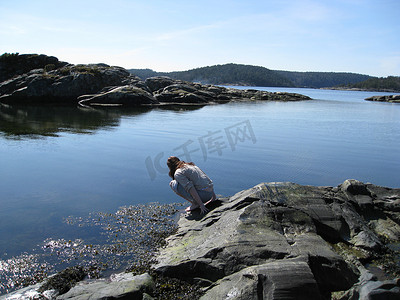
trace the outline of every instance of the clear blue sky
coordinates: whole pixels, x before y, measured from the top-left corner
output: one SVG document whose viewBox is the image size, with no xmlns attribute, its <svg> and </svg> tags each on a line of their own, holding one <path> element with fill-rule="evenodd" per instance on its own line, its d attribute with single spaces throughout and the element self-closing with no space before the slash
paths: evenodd
<svg viewBox="0 0 400 300">
<path fill-rule="evenodd" d="M 185 70 L 214 64 L 235 63 L 257 65 L 277 70 L 351 72 L 383 77 L 391 75 L 400 76 L 400 0 L 212 0 L 142 0 L 111 0 L 107 1 L 43 0 L 1 0 L 0 5 L 0 52 L 38 53 L 56 56 L 61 60 L 76 64 L 101 62 L 128 68 L 150 68 L 157 71 Z"/>
</svg>

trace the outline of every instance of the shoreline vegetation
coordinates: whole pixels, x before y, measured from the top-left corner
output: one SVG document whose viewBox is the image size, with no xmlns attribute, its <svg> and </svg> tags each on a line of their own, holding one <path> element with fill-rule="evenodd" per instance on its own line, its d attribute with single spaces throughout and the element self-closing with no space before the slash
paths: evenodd
<svg viewBox="0 0 400 300">
<path fill-rule="evenodd" d="M 23 299 L 29 295 L 38 299 L 117 299 L 125 296 L 135 299 L 223 299 L 229 294 L 231 299 L 281 299 L 281 295 L 286 295 L 285 299 L 331 299 L 344 300 L 374 297 L 394 299 L 400 296 L 400 214 L 398 207 L 400 200 L 400 189 L 383 187 L 350 179 L 335 187 L 304 186 L 287 182 L 263 183 L 226 198 L 221 198 L 210 206 L 210 212 L 203 216 L 197 211 L 187 214 L 182 213 L 175 229 L 167 224 L 169 235 L 149 235 L 159 250 L 152 249 L 136 263 L 127 268 L 125 272 L 114 274 L 109 277 L 92 280 L 84 279 L 86 275 L 85 268 L 77 266 L 66 269 L 38 283 L 0 297 L 0 299 Z M 128 242 L 134 239 L 130 232 L 126 237 Z M 121 228 L 126 228 L 125 222 L 117 222 Z"/>
</svg>

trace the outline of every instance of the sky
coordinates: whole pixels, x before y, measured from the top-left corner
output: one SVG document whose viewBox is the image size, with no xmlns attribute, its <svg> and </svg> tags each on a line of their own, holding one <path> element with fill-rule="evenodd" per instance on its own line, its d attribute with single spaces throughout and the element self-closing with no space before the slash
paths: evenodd
<svg viewBox="0 0 400 300">
<path fill-rule="evenodd" d="M 341 72 L 350 72 L 382 77 L 391 76 L 400 76 L 400 0 L 202 0 L 108 0 L 77 0 L 12 0 L 0 0 L 0 53 L 34 53 L 55 56 L 60 60 L 75 64 L 102 63 L 128 68 L 149 68 L 160 72 L 179 71 L 206 66 L 229 63 L 235 63 L 261 66 L 274 70 Z"/>
</svg>

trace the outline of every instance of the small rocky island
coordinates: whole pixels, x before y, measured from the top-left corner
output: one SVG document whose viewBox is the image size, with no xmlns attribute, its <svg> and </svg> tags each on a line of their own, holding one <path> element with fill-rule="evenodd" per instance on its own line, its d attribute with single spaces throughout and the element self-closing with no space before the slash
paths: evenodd
<svg viewBox="0 0 400 300">
<path fill-rule="evenodd" d="M 56 57 L 32 54 L 3 54 L 0 58 L 0 103 L 7 104 L 41 104 L 45 103 L 58 104 L 78 104 L 84 106 L 152 106 L 180 104 L 199 105 L 226 103 L 232 101 L 260 100 L 287 101 L 309 100 L 309 97 L 294 93 L 286 93 L 251 90 L 242 90 L 218 86 L 187 82 L 166 77 L 157 77 L 149 78 L 144 81 L 123 68 L 101 64 L 75 65 L 59 61 Z"/>
<path fill-rule="evenodd" d="M 365 100 L 370 101 L 386 102 L 395 103 L 400 103 L 400 95 L 384 95 L 382 96 L 374 96 L 366 98 Z"/>
<path fill-rule="evenodd" d="M 147 273 L 127 273 L 115 274 L 109 278 L 92 281 L 82 281 L 73 287 L 69 286 L 61 292 L 56 289 L 42 288 L 47 285 L 42 283 L 4 296 L 0 299 L 26 299 L 29 295 L 38 299 L 190 299 L 334 299 L 350 300 L 363 299 L 400 299 L 400 249 L 400 189 L 382 187 L 354 180 L 347 180 L 337 187 L 324 187 L 304 186 L 293 183 L 262 183 L 227 198 L 222 198 L 214 202 L 204 217 L 195 212 L 180 217 L 178 231 L 167 239 L 167 245 L 156 254 L 156 261 Z M 169 284 L 156 285 L 158 278 L 173 278 L 198 286 L 201 292 L 194 297 L 187 288 L 176 298 L 157 293 L 157 289 L 164 288 Z"/>
</svg>

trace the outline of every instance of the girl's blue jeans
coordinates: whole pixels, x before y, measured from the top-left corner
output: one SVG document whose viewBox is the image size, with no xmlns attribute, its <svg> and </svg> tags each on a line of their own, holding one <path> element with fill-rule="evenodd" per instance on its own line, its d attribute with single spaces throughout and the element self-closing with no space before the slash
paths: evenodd
<svg viewBox="0 0 400 300">
<path fill-rule="evenodd" d="M 172 180 L 169 185 L 174 192 L 185 199 L 193 203 L 195 203 L 195 201 L 188 191 L 186 191 L 181 184 L 179 184 L 176 180 Z M 199 196 L 203 203 L 207 202 L 209 200 L 213 197 L 213 192 L 211 192 L 203 190 L 196 190 Z"/>
</svg>

